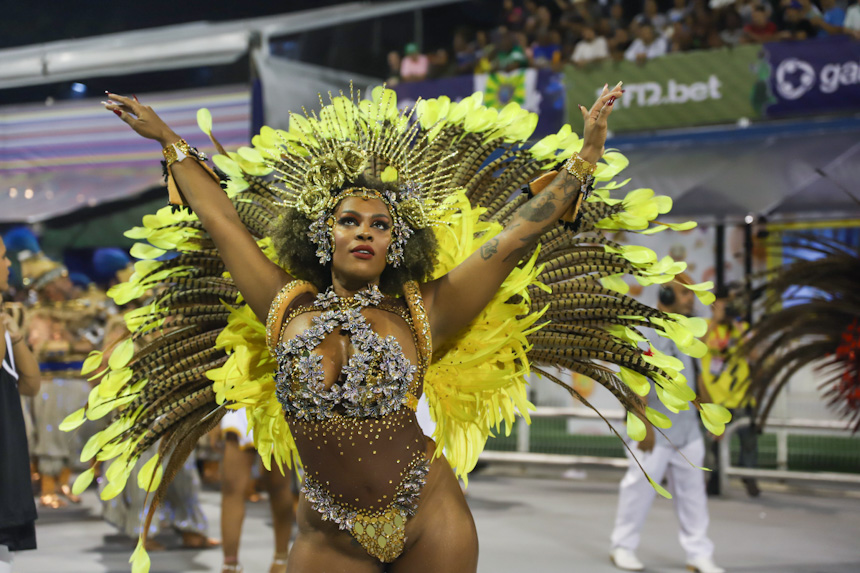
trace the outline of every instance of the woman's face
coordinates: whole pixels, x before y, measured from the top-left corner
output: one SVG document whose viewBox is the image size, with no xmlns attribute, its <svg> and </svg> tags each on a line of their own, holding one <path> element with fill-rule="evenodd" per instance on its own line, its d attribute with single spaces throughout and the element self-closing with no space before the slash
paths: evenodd
<svg viewBox="0 0 860 573">
<path fill-rule="evenodd" d="M 9 271 L 11 263 L 7 256 L 7 250 L 1 237 L 0 239 L 0 292 L 4 292 L 8 290 L 9 286 L 8 282 L 9 278 Z"/>
<path fill-rule="evenodd" d="M 386 265 L 387 250 L 391 242 L 391 230 L 393 222 L 386 204 L 378 198 L 347 197 L 339 203 L 334 213 L 335 221 L 333 229 L 334 249 L 332 264 L 333 274 L 342 285 L 349 286 L 359 283 L 363 284 L 377 283 Z"/>
</svg>

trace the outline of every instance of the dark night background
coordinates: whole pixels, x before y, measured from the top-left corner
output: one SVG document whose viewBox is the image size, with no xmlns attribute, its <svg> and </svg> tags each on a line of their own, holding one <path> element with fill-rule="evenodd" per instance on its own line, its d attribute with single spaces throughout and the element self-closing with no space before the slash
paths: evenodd
<svg viewBox="0 0 860 573">
<path fill-rule="evenodd" d="M 173 0 L 148 0 L 140 3 L 110 2 L 104 0 L 48 2 L 44 3 L 3 0 L 0 24 L 0 49 L 206 20 L 215 22 L 282 14 L 346 3 L 338 0 L 291 0 L 287 2 L 237 1 L 187 2 Z M 386 54 L 392 50 L 402 50 L 404 45 L 413 40 L 413 13 L 407 12 L 400 15 L 354 23 L 278 39 L 272 46 L 273 54 L 287 51 L 286 55 L 302 61 L 381 78 L 387 77 Z M 244 58 L 233 64 L 121 76 L 78 78 L 73 80 L 87 85 L 89 94 L 101 93 L 105 90 L 134 93 L 181 89 L 248 81 L 251 73 L 248 59 Z M 453 32 L 460 27 L 471 29 L 490 28 L 497 23 L 501 3 L 495 0 L 474 0 L 423 10 L 423 50 L 450 48 Z M 75 97 L 71 90 L 72 81 L 0 90 L 0 104 L 22 103 Z"/>
<path fill-rule="evenodd" d="M 139 2 L 127 2 L 96 0 L 50 0 L 42 2 L 3 0 L 0 24 L 0 49 L 37 43 L 71 39 L 203 20 L 218 21 L 258 17 L 345 3 L 341 0 L 236 1 L 193 2 L 178 0 L 146 0 Z"/>
</svg>

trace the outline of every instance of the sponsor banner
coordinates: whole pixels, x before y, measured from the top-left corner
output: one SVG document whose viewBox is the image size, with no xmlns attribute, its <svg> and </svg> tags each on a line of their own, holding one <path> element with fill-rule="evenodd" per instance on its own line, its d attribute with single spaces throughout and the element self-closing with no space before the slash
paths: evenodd
<svg viewBox="0 0 860 573">
<path fill-rule="evenodd" d="M 771 68 L 770 83 L 772 98 L 767 107 L 767 116 L 779 116 L 854 111 L 860 110 L 860 43 L 847 36 L 809 40 L 801 42 L 777 42 L 764 45 L 768 62 Z"/>
<path fill-rule="evenodd" d="M 513 72 L 455 76 L 420 82 L 398 84 L 394 88 L 398 95 L 398 105 L 402 108 L 413 104 L 419 98 L 426 99 L 447 96 L 453 101 L 458 101 L 477 91 L 484 93 L 483 101 L 485 105 L 499 109 L 513 101 L 518 103 L 525 109 L 539 114 L 539 118 L 534 137 L 541 137 L 558 131 L 565 121 L 565 108 L 564 83 L 561 75 L 544 70 L 528 69 Z"/>
<path fill-rule="evenodd" d="M 697 125 L 735 122 L 742 118 L 757 118 L 762 116 L 761 110 L 768 101 L 767 88 L 768 72 L 767 63 L 759 60 L 760 46 L 741 46 L 733 49 L 723 49 L 672 54 L 649 61 L 643 65 L 626 61 L 609 63 L 585 70 L 570 68 L 565 72 L 565 83 L 570 120 L 574 126 L 581 123 L 577 109 L 577 104 L 591 106 L 605 83 L 613 85 L 620 80 L 624 81 L 625 94 L 615 105 L 612 120 L 612 128 L 615 132 L 671 128 Z"/>
</svg>

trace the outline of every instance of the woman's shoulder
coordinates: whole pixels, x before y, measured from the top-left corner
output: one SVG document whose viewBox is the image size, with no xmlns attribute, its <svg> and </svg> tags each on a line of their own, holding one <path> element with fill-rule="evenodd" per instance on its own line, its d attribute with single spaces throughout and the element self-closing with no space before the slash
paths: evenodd
<svg viewBox="0 0 860 573">
<path fill-rule="evenodd" d="M 311 282 L 299 280 L 293 280 L 284 285 L 272 301 L 267 319 L 266 328 L 267 341 L 270 349 L 274 349 L 280 341 L 286 324 L 292 321 L 295 317 L 294 310 L 307 305 L 316 297 L 318 290 Z"/>
</svg>

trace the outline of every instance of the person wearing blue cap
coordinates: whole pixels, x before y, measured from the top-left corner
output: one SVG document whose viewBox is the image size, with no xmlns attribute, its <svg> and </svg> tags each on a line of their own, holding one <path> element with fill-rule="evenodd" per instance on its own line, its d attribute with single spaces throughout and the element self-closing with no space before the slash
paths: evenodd
<svg viewBox="0 0 860 573">
<path fill-rule="evenodd" d="M 125 250 L 114 247 L 98 248 L 93 253 L 92 263 L 96 279 L 99 283 L 109 287 L 130 275 L 129 268 L 132 262 L 130 257 Z"/>
</svg>

